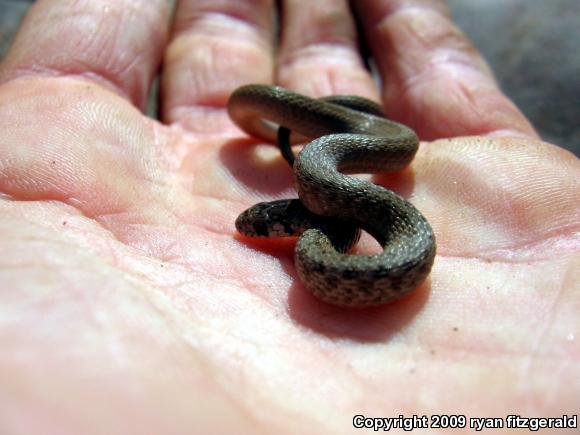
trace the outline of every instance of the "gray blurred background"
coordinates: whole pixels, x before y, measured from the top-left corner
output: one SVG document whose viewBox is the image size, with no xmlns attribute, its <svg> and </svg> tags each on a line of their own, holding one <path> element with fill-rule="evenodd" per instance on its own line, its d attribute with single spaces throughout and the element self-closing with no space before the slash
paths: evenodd
<svg viewBox="0 0 580 435">
<path fill-rule="evenodd" d="M 503 89 L 525 113 L 544 139 L 580 154 L 580 0 L 449 0 L 456 22 L 466 32 L 490 63 Z M 0 0 L 0 59 L 2 58 L 22 18 L 34 0 Z"/>
</svg>

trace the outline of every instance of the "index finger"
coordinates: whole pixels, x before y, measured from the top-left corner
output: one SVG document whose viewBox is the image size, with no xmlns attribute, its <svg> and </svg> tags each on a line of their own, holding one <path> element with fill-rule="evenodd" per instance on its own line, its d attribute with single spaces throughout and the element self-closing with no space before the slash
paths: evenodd
<svg viewBox="0 0 580 435">
<path fill-rule="evenodd" d="M 532 126 L 512 102 L 501 92 L 486 62 L 464 34 L 454 24 L 444 0 L 362 0 L 353 3 L 361 20 L 384 84 L 383 96 L 389 117 L 408 125 L 414 129 L 422 139 L 429 140 L 453 136 L 493 134 L 503 134 L 537 136 Z"/>
</svg>

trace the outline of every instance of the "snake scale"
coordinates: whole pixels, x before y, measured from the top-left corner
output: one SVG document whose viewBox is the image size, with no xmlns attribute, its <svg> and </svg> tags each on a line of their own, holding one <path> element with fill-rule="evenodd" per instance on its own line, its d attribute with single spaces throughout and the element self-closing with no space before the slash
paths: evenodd
<svg viewBox="0 0 580 435">
<path fill-rule="evenodd" d="M 417 151 L 419 142 L 415 133 L 407 127 L 382 117 L 380 105 L 361 97 L 339 96 L 313 99 L 273 85 L 245 85 L 234 91 L 228 102 L 228 111 L 232 120 L 247 133 L 270 142 L 278 141 L 283 155 L 292 167 L 299 199 L 281 200 L 257 204 L 240 214 L 236 221 L 236 228 L 241 234 L 252 237 L 276 237 L 299 236 L 295 250 L 295 263 L 299 277 L 308 289 L 318 298 L 334 305 L 360 307 L 379 305 L 401 298 L 421 284 L 430 272 L 435 256 L 435 238 L 430 225 L 421 213 L 410 203 L 390 190 L 346 174 L 400 171 L 409 164 Z M 360 236 L 361 227 L 378 241 L 384 250 L 372 255 L 354 255 L 348 253 Z M 289 141 L 290 131 L 308 143 L 294 160 Z"/>
</svg>

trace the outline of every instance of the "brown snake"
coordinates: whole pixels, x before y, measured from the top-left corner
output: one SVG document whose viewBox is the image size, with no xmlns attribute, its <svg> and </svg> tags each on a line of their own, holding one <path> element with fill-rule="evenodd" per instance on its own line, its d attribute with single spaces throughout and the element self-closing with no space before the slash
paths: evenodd
<svg viewBox="0 0 580 435">
<path fill-rule="evenodd" d="M 235 90 L 228 101 L 228 112 L 233 121 L 247 133 L 268 141 L 276 141 L 272 123 L 280 126 L 279 143 L 283 155 L 292 165 L 299 198 L 257 204 L 240 214 L 236 221 L 238 232 L 251 237 L 272 237 L 299 236 L 295 251 L 295 262 L 299 276 L 307 288 L 318 298 L 335 305 L 359 307 L 378 305 L 401 298 L 422 283 L 431 270 L 435 254 L 435 238 L 429 223 L 413 205 L 388 189 L 345 174 L 400 171 L 410 163 L 418 149 L 418 138 L 410 128 L 376 115 L 380 112 L 376 104 L 360 97 L 342 96 L 314 99 L 277 87 L 265 85 L 246 85 Z M 353 255 L 346 253 L 359 240 L 360 227 L 371 234 L 383 248 L 383 252 L 373 255 Z M 311 140 L 299 154 L 295 161 L 289 146 L 289 130 Z"/>
</svg>

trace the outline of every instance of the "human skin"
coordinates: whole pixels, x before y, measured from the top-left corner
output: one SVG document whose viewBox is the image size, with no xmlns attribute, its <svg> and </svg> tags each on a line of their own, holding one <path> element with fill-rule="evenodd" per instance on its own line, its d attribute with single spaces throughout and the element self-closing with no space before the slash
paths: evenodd
<svg viewBox="0 0 580 435">
<path fill-rule="evenodd" d="M 578 412 L 580 398 L 580 263 L 579 258 L 580 166 L 573 154 L 541 141 L 519 110 L 502 94 L 483 60 L 453 23 L 443 2 L 434 0 L 360 1 L 355 3 L 385 88 L 378 90 L 359 57 L 351 15 L 343 1 L 284 2 L 282 40 L 275 60 L 271 2 L 238 0 L 181 1 L 169 26 L 169 6 L 162 0 L 39 0 L 33 7 L 0 68 L 0 428 L 1 434 L 351 433 L 354 414 L 378 417 L 449 414 L 477 417 L 505 416 L 554 417 Z M 302 286 L 293 267 L 293 240 L 252 241 L 236 235 L 233 223 L 239 212 L 258 201 L 295 196 L 290 170 L 274 147 L 256 144 L 231 123 L 224 108 L 229 94 L 238 86 L 252 82 L 275 83 L 309 95 L 356 94 L 384 101 L 389 117 L 411 126 L 424 142 L 410 168 L 401 174 L 374 176 L 374 180 L 406 196 L 426 215 L 437 236 L 438 252 L 429 280 L 408 298 L 384 307 L 360 310 L 341 309 L 316 301 Z M 160 122 L 142 114 L 154 74 L 162 64 Z"/>
</svg>

